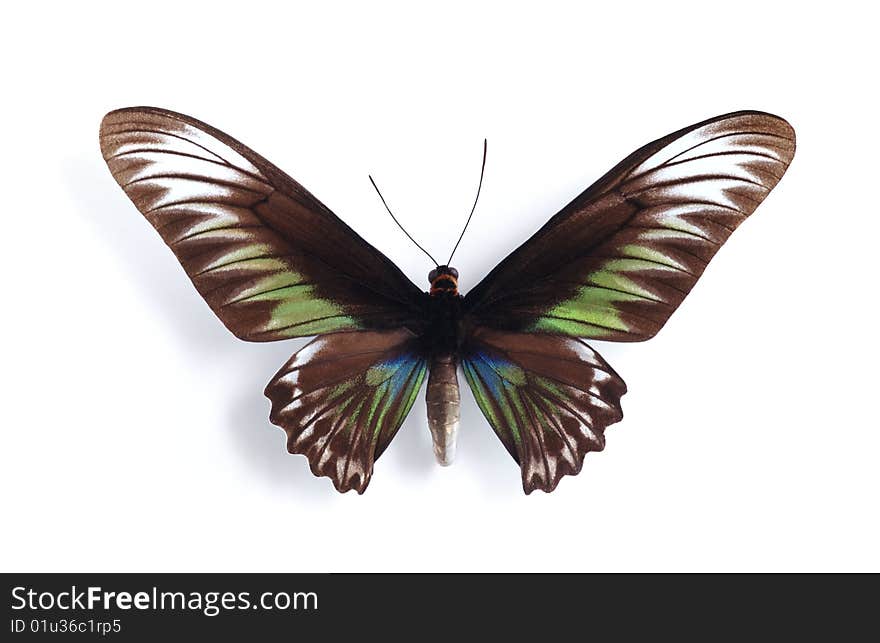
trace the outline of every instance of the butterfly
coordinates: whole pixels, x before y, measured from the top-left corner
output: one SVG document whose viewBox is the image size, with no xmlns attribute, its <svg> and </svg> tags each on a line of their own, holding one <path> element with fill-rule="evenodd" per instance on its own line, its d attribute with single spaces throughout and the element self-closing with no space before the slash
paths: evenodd
<svg viewBox="0 0 880 643">
<path fill-rule="evenodd" d="M 270 420 L 286 431 L 288 451 L 307 456 L 313 475 L 329 477 L 338 491 L 364 493 L 377 459 L 385 451 L 410 410 L 425 379 L 427 412 L 436 458 L 442 465 L 452 461 L 460 415 L 459 368 L 492 429 L 521 469 L 523 491 L 553 491 L 563 476 L 580 473 L 586 453 L 604 449 L 606 428 L 622 419 L 620 399 L 627 390 L 623 380 L 585 340 L 632 342 L 653 338 L 688 294 L 718 249 L 779 181 L 794 157 L 796 135 L 783 118 L 753 110 L 722 115 L 680 130 L 637 149 L 567 205 L 463 297 L 458 291 L 458 271 L 447 264 L 435 266 L 428 276 L 429 290 L 425 291 L 292 178 L 237 140 L 194 118 L 155 107 L 131 107 L 107 113 L 100 126 L 100 149 L 115 180 L 172 250 L 196 288 L 220 320 L 237 338 L 261 342 L 316 335 L 277 372 L 264 391 L 271 402 Z"/>
</svg>

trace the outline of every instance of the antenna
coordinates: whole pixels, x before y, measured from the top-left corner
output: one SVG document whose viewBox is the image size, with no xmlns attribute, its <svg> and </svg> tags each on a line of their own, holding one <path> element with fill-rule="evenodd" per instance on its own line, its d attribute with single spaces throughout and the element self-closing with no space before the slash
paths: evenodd
<svg viewBox="0 0 880 643">
<path fill-rule="evenodd" d="M 437 267 L 439 267 L 438 263 L 429 252 L 422 247 L 405 229 L 396 218 L 391 211 L 371 175 L 368 175 L 371 182 L 379 197 L 389 214 L 397 225 L 404 233 L 422 252 L 426 254 Z"/>
<path fill-rule="evenodd" d="M 481 172 L 476 197 L 471 211 L 459 237 L 446 264 L 447 266 L 450 264 L 454 254 L 462 239 L 467 229 L 475 210 L 480 194 L 486 162 L 487 152 L 487 139 L 484 139 L 484 145 Z"/>
</svg>

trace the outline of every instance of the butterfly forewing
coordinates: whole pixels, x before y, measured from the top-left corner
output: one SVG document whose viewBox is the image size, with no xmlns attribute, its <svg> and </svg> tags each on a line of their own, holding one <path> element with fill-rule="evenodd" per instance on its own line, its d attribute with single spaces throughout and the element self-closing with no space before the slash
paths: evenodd
<svg viewBox="0 0 880 643">
<path fill-rule="evenodd" d="M 466 297 L 466 307 L 479 323 L 498 328 L 620 341 L 639 341 L 655 336 L 694 285 L 713 256 L 738 225 L 750 215 L 780 179 L 792 159 L 795 150 L 794 131 L 784 119 L 758 112 L 738 112 L 689 127 L 645 146 L 628 157 L 556 215 L 542 229 L 507 258 Z"/>
<path fill-rule="evenodd" d="M 102 122 L 100 134 L 101 150 L 114 178 L 174 252 L 202 296 L 228 328 L 243 340 L 265 341 L 332 332 L 418 325 L 420 291 L 383 255 L 368 244 L 293 179 L 241 143 L 196 119 L 157 108 L 129 108 L 109 113 Z"/>
</svg>

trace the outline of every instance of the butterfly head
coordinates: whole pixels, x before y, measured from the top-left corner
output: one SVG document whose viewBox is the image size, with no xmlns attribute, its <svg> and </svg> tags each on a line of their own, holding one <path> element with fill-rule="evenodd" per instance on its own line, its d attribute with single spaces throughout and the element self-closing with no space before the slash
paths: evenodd
<svg viewBox="0 0 880 643">
<path fill-rule="evenodd" d="M 449 266 L 444 265 L 438 266 L 429 273 L 428 278 L 431 285 L 430 296 L 436 296 L 443 294 L 447 294 L 454 296 L 458 296 L 458 270 Z"/>
</svg>

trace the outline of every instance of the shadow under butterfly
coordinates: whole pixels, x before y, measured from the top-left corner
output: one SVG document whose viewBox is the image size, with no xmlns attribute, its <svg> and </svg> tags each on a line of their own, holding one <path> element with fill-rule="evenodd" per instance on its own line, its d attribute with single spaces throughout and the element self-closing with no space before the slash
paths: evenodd
<svg viewBox="0 0 880 643">
<path fill-rule="evenodd" d="M 635 151 L 561 210 L 463 297 L 457 290 L 458 272 L 446 262 L 429 272 L 430 291 L 425 292 L 292 178 L 235 139 L 191 117 L 152 107 L 132 107 L 107 113 L 100 127 L 101 151 L 116 181 L 171 248 L 203 298 L 231 332 L 247 341 L 270 341 L 318 335 L 284 365 L 265 388 L 272 405 L 270 420 L 287 431 L 289 452 L 307 456 L 313 474 L 330 477 L 338 491 L 365 491 L 375 463 L 401 426 L 427 376 L 428 421 L 438 462 L 449 465 L 454 455 L 460 401 L 457 372 L 461 368 L 479 406 L 502 443 L 521 467 L 524 492 L 554 490 L 562 476 L 580 472 L 586 453 L 604 449 L 604 429 L 622 419 L 620 399 L 627 389 L 621 377 L 583 340 L 642 341 L 655 335 L 688 293 L 720 246 L 778 183 L 795 154 L 795 132 L 785 120 L 763 112 L 741 111 L 713 118 L 675 132 Z"/>
</svg>

